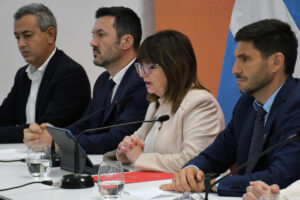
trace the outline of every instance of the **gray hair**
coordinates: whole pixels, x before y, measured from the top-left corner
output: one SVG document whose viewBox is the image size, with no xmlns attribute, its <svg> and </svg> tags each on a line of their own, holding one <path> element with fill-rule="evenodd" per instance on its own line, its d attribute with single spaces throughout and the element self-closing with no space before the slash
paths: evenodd
<svg viewBox="0 0 300 200">
<path fill-rule="evenodd" d="M 49 8 L 42 4 L 34 3 L 23 6 L 19 9 L 18 10 L 14 15 L 14 20 L 18 20 L 24 16 L 30 14 L 35 16 L 37 21 L 37 23 L 42 32 L 45 32 L 49 27 L 53 27 L 56 29 L 57 29 L 57 25 L 56 20 L 53 14 L 50 10 Z"/>
</svg>

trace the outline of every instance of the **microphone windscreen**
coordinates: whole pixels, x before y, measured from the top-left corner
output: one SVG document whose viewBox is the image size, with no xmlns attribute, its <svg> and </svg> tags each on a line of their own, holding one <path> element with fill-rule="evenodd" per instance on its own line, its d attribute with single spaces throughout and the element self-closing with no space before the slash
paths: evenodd
<svg viewBox="0 0 300 200">
<path fill-rule="evenodd" d="M 160 116 L 157 120 L 157 121 L 162 122 L 169 120 L 170 116 L 169 118 L 169 115 L 162 115 L 164 116 Z"/>
</svg>

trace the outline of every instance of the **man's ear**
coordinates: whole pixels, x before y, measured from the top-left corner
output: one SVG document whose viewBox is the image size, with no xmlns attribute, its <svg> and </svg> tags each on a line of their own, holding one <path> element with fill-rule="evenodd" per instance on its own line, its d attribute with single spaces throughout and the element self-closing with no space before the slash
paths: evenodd
<svg viewBox="0 0 300 200">
<path fill-rule="evenodd" d="M 126 34 L 122 36 L 120 40 L 120 45 L 121 49 L 126 50 L 132 47 L 133 47 L 134 42 L 134 38 L 133 36 L 129 34 Z"/>
<path fill-rule="evenodd" d="M 285 59 L 284 54 L 280 52 L 277 52 L 270 56 L 271 71 L 274 72 L 276 72 L 280 70 L 284 70 L 285 63 L 284 65 L 284 63 Z"/>
<path fill-rule="evenodd" d="M 49 44 L 51 44 L 55 42 L 57 33 L 56 28 L 52 27 L 48 27 L 46 31 L 48 39 Z"/>
</svg>

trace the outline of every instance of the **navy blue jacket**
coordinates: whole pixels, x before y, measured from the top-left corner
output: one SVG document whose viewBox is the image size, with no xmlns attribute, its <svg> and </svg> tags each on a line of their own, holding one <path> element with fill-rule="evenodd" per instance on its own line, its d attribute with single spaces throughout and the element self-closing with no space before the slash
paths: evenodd
<svg viewBox="0 0 300 200">
<path fill-rule="evenodd" d="M 135 69 L 134 64 L 132 64 L 125 73 L 112 101 L 115 102 L 129 96 L 131 96 L 130 100 L 116 104 L 113 104 L 107 107 L 106 98 L 106 84 L 108 81 L 110 76 L 108 72 L 105 72 L 101 74 L 94 85 L 93 98 L 85 114 L 79 122 L 70 127 L 71 132 L 75 135 L 86 129 L 101 127 L 124 123 L 139 120 L 143 120 L 149 103 L 146 100 L 146 93 L 147 93 L 144 81 L 139 76 Z M 96 133 L 96 135 L 82 136 L 79 142 L 86 152 L 90 154 L 103 154 L 109 151 L 116 149 L 118 145 L 126 135 L 131 135 L 141 124 L 134 125 L 110 129 L 111 130 Z M 96 112 L 96 114 L 92 113 Z"/>
<path fill-rule="evenodd" d="M 36 123 L 48 122 L 56 126 L 64 127 L 79 119 L 83 114 L 91 98 L 90 86 L 88 78 L 82 66 L 77 63 L 69 57 L 62 51 L 58 49 L 49 62 L 42 79 L 39 89 L 36 102 Z M 0 107 L 0 143 L 18 143 L 23 141 L 23 129 L 29 127 L 26 123 L 26 106 L 31 86 L 31 81 L 28 77 L 26 70 L 28 66 L 28 64 L 18 70 L 16 74 L 13 87 L 5 99 Z"/>
<path fill-rule="evenodd" d="M 223 172 L 236 162 L 238 166 L 247 161 L 252 135 L 256 112 L 253 106 L 254 97 L 243 95 L 236 104 L 231 121 L 226 128 L 206 150 L 185 165 L 195 165 L 205 172 L 215 172 L 219 173 Z M 232 196 L 241 196 L 244 192 L 250 181 L 261 180 L 269 184 L 279 184 L 280 188 L 284 188 L 296 180 L 300 179 L 300 139 L 297 139 L 292 142 L 286 144 L 269 153 L 258 160 L 251 174 L 245 174 L 245 169 L 240 170 L 237 176 L 231 176 L 221 181 L 217 189 L 219 195 Z M 276 96 L 272 105 L 264 130 L 264 139 L 260 144 L 261 151 L 266 149 L 285 139 L 300 130 L 300 83 L 299 79 L 289 77 Z"/>
</svg>

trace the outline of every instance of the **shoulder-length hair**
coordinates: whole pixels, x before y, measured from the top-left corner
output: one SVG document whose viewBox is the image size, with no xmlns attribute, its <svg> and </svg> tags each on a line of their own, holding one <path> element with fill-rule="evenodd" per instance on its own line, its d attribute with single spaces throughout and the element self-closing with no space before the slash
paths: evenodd
<svg viewBox="0 0 300 200">
<path fill-rule="evenodd" d="M 183 99 L 189 90 L 192 88 L 206 89 L 198 80 L 197 77 L 197 64 L 193 48 L 189 39 L 186 35 L 174 30 L 164 30 L 166 31 L 161 31 L 154 34 L 145 39 L 141 45 L 138 52 L 138 58 L 140 62 L 149 64 L 150 63 L 154 64 L 158 64 L 163 70 L 167 79 L 167 87 L 164 96 L 166 100 L 172 103 L 172 113 L 175 113 L 179 107 Z M 151 103 L 156 101 L 158 107 L 158 96 L 154 94 L 148 94 L 147 98 Z"/>
</svg>

